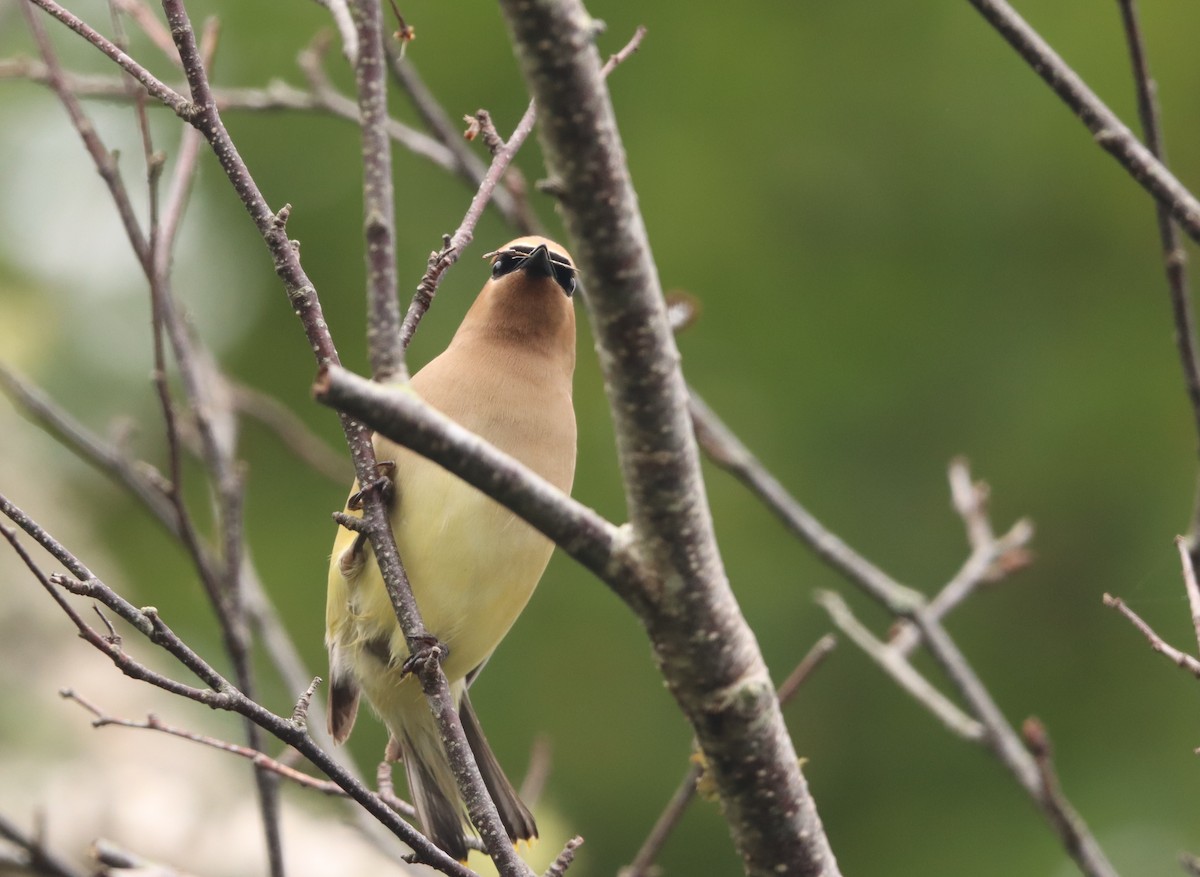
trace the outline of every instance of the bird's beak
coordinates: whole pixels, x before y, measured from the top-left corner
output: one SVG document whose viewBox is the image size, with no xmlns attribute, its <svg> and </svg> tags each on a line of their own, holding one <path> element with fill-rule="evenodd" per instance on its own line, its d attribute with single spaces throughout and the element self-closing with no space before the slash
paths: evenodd
<svg viewBox="0 0 1200 877">
<path fill-rule="evenodd" d="M 553 277 L 553 264 L 547 247 L 541 243 L 519 264 L 519 270 L 531 277 Z"/>
</svg>

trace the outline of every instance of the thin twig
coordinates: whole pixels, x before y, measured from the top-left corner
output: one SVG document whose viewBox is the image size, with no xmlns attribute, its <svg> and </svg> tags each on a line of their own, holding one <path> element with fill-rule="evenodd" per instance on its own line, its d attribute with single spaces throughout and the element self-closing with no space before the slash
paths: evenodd
<svg viewBox="0 0 1200 877">
<path fill-rule="evenodd" d="M 584 842 L 582 836 L 573 836 L 566 844 L 554 861 L 544 873 L 543 877 L 563 877 L 573 861 L 577 850 Z"/>
<path fill-rule="evenodd" d="M 551 741 L 546 734 L 538 734 L 534 739 L 530 750 L 529 763 L 519 789 L 518 796 L 531 810 L 536 808 L 550 775 L 553 762 L 553 751 Z"/>
<path fill-rule="evenodd" d="M 1042 793 L 1040 804 L 1048 819 L 1058 827 L 1058 833 L 1064 837 L 1088 837 L 1086 826 L 1064 795 L 1053 762 L 1051 742 L 1047 730 L 1039 719 L 1030 716 L 1022 725 L 1022 736 L 1039 769 Z"/>
<path fill-rule="evenodd" d="M 901 584 L 854 550 L 807 511 L 764 466 L 696 392 L 690 390 L 689 409 L 698 442 L 711 460 L 746 484 L 787 527 L 813 550 L 816 556 L 893 612 L 899 614 L 909 606 L 923 601 L 924 597 L 918 592 Z"/>
<path fill-rule="evenodd" d="M 1155 206 L 1164 266 L 1175 329 L 1175 339 L 1186 390 L 1191 404 L 1194 424 L 1197 432 L 1197 445 L 1200 449 L 1200 357 L 1188 278 L 1187 254 L 1169 211 L 1160 201 Z M 1167 160 L 1155 85 L 1150 73 L 1135 0 L 1118 0 L 1132 68 L 1140 122 L 1146 147 L 1166 168 Z M 1200 486 L 1198 486 L 1189 537 L 1194 546 L 1200 538 Z"/>
<path fill-rule="evenodd" d="M 457 260 L 473 239 L 474 230 L 500 179 L 532 129 L 536 118 L 536 109 L 531 103 L 504 147 L 494 154 L 492 162 L 469 206 L 463 220 L 454 234 L 447 239 L 440 251 L 431 253 L 426 271 L 420 282 L 400 328 L 400 343 L 405 349 L 409 345 L 419 323 L 430 306 L 445 273 Z"/>
<path fill-rule="evenodd" d="M 80 424 L 38 388 L 0 363 L 0 389 L 7 393 L 19 410 L 79 458 L 129 492 L 173 538 L 180 539 L 178 512 L 169 495 L 169 486 L 163 475 L 148 462 L 130 458 L 120 447 L 104 441 Z M 297 688 L 310 676 L 297 649 L 265 592 L 252 562 L 248 557 L 244 559 L 245 607 L 262 640 L 265 650 L 289 687 Z M 348 770 L 354 768 L 342 749 L 334 752 Z M 315 732 L 323 739 L 324 733 L 319 722 Z M 267 406 L 259 399 L 259 413 Z"/>
<path fill-rule="evenodd" d="M 1133 610 L 1119 598 L 1106 593 L 1102 597 L 1104 605 L 1115 610 L 1121 614 L 1140 631 L 1147 640 L 1153 650 L 1196 677 L 1200 679 L 1200 660 L 1170 645 L 1164 640 Z"/>
<path fill-rule="evenodd" d="M 660 814 L 633 860 L 619 871 L 619 877 L 643 877 L 648 874 L 670 836 L 679 823 L 696 794 L 697 784 L 702 774 L 702 767 L 694 758 L 690 763 L 676 790 Z M 812 646 L 777 690 L 777 696 L 782 706 L 793 700 L 803 684 L 822 663 L 838 644 L 834 634 L 825 634 Z"/>
<path fill-rule="evenodd" d="M 193 107 L 189 100 L 160 81 L 144 67 L 136 62 L 109 40 L 89 26 L 81 19 L 53 0 L 27 0 L 39 7 L 77 33 L 130 74 L 153 96 L 186 121 L 191 115 Z"/>
<path fill-rule="evenodd" d="M 1200 436 L 1200 356 L 1197 351 L 1197 339 L 1187 273 L 1187 255 L 1169 211 L 1160 203 L 1155 204 L 1164 264 L 1175 325 L 1177 346 L 1186 387 L 1192 406 L 1195 425 Z M 1166 166 L 1167 160 L 1155 84 L 1150 73 L 1138 17 L 1136 0 L 1118 0 L 1132 67 L 1140 121 L 1146 146 L 1153 155 Z"/>
<path fill-rule="evenodd" d="M 1197 583 L 1197 579 L 1187 539 L 1179 535 L 1176 539 L 1176 544 L 1181 558 L 1183 577 L 1194 629 L 1197 637 L 1198 644 L 1200 644 L 1200 587 Z"/>
<path fill-rule="evenodd" d="M 395 262 L 395 213 L 392 175 L 391 142 L 385 127 L 388 116 L 387 97 L 387 73 L 383 48 L 382 11 L 379 0 L 349 0 L 358 39 L 358 52 L 354 68 L 362 137 L 363 199 L 368 312 L 367 333 L 369 358 L 373 377 L 382 382 L 405 379 L 404 348 L 399 339 L 400 321 Z"/>
<path fill-rule="evenodd" d="M 697 784 L 702 774 L 702 769 L 698 763 L 692 762 L 676 790 L 659 816 L 631 863 L 618 871 L 618 877 L 643 877 L 649 873 L 662 849 L 686 812 L 695 796 Z"/>
<path fill-rule="evenodd" d="M 90 851 L 97 864 L 101 866 L 97 873 L 101 877 L 121 877 L 122 872 L 129 871 L 138 877 L 191 877 L 188 873 L 162 863 L 149 860 L 105 838 L 98 838 L 91 844 Z"/>
<path fill-rule="evenodd" d="M 414 108 L 427 127 L 453 158 L 454 166 L 450 169 L 473 188 L 478 188 L 487 173 L 487 166 L 469 146 L 458 127 L 422 79 L 411 56 L 404 55 L 393 39 L 385 43 L 392 76 L 408 96 Z M 506 189 L 497 189 L 493 194 L 493 202 L 502 215 L 525 234 L 533 233 L 537 225 L 526 201 L 517 199 Z M 510 168 L 510 175 L 518 173 L 518 169 Z"/>
<path fill-rule="evenodd" d="M 169 498 L 167 481 L 161 472 L 145 461 L 131 459 L 120 448 L 101 439 L 76 420 L 39 388 L 0 362 L 0 388 L 10 399 L 19 411 L 82 460 L 121 485 L 142 504 L 169 533 L 177 537 L 179 524 L 175 507 Z"/>
<path fill-rule="evenodd" d="M 10 842 L 25 853 L 25 861 L 18 862 L 22 867 L 27 868 L 29 872 L 47 877 L 88 877 L 88 872 L 66 861 L 47 849 L 42 836 L 44 831 L 39 818 L 33 831 L 27 832 L 20 828 L 4 814 L 0 813 L 0 837 Z"/>
<path fill-rule="evenodd" d="M 832 634 L 825 634 L 814 644 L 784 681 L 777 687 L 777 697 L 782 705 L 787 705 L 796 695 L 801 687 L 837 646 L 837 637 Z"/>
<path fill-rule="evenodd" d="M 314 0 L 320 5 L 326 8 L 330 13 L 341 39 L 343 56 L 354 67 L 358 54 L 358 33 L 347 0 Z"/>
<path fill-rule="evenodd" d="M 964 523 L 972 551 L 959 570 L 928 603 L 925 611 L 934 619 L 943 619 L 982 585 L 996 582 L 1029 564 L 1031 558 L 1028 546 L 1034 535 L 1033 524 L 1026 519 L 1020 519 L 998 539 L 986 510 L 990 490 L 985 482 L 973 481 L 966 458 L 958 457 L 951 461 L 948 473 L 953 505 Z M 920 642 L 920 635 L 915 625 L 908 621 L 900 621 L 889 638 L 889 646 L 902 655 L 909 655 Z"/>
<path fill-rule="evenodd" d="M 329 49 L 329 40 L 326 34 L 318 33 L 308 47 L 299 53 L 297 63 L 309 84 L 311 92 L 302 92 L 278 82 L 271 83 L 265 96 L 260 92 L 239 92 L 228 90 L 223 93 L 227 102 L 232 98 L 241 97 L 240 108 L 255 109 L 248 99 L 254 97 L 268 97 L 270 104 L 279 109 L 318 109 L 361 125 L 362 120 L 357 102 L 338 91 L 324 70 L 324 61 Z M 453 171 L 457 165 L 453 153 L 437 140 L 389 117 L 386 122 L 385 127 L 390 137 L 417 155 L 428 159 L 444 169 Z"/>
<path fill-rule="evenodd" d="M 537 121 L 536 103 L 531 101 L 518 124 L 507 140 L 494 145 L 492 161 L 477 190 L 458 228 L 444 243 L 440 250 L 431 253 L 426 271 L 418 285 L 413 299 L 406 313 L 400 331 L 401 345 L 407 348 L 419 323 L 429 308 L 445 273 L 460 257 L 473 239 L 475 228 L 501 180 Z M 645 27 L 638 27 L 633 36 L 623 49 L 612 56 L 602 69 L 602 75 L 607 76 L 639 47 L 646 34 Z"/>
<path fill-rule="evenodd" d="M 111 716 L 72 689 L 61 689 L 59 695 L 78 704 L 93 716 L 92 726 L 96 728 L 115 727 L 156 731 L 250 760 L 256 767 L 268 770 L 295 784 L 324 795 L 345 798 L 350 797 L 344 788 L 328 779 L 323 780 L 298 770 L 258 750 L 167 724 L 152 714 L 140 721 Z M 388 801 L 389 805 L 407 819 L 412 820 L 417 815 L 411 804 L 393 796 Z"/>
<path fill-rule="evenodd" d="M 263 88 L 226 88 L 213 90 L 213 97 L 219 111 L 279 112 L 283 111 L 323 113 L 357 124 L 361 121 L 355 101 L 337 91 L 322 74 L 324 85 L 322 89 L 304 90 L 275 79 Z M 388 118 L 386 125 L 387 133 L 394 141 L 410 151 L 444 169 L 452 171 L 457 167 L 452 153 L 438 141 L 393 118 Z M 121 101 L 130 100 L 122 80 L 111 76 L 64 72 L 64 83 L 77 97 Z M 0 59 L 0 79 L 19 79 L 45 85 L 49 85 L 49 75 L 44 63 L 24 58 Z M 301 68 L 309 76 L 311 68 L 305 66 L 306 59 L 311 63 L 311 54 L 301 52 Z"/>
<path fill-rule="evenodd" d="M 833 591 L 817 591 L 816 600 L 829 614 L 836 626 L 843 632 L 869 657 L 895 681 L 897 685 L 920 703 L 951 732 L 967 740 L 980 741 L 985 734 L 981 724 L 967 715 L 929 682 L 903 655 L 875 637 L 853 614 L 843 599 Z"/>
<path fill-rule="evenodd" d="M 60 593 L 54 596 L 87 642 L 107 656 L 124 674 L 212 708 L 234 712 L 248 718 L 286 744 L 293 747 L 342 788 L 369 813 L 416 852 L 418 859 L 453 877 L 472 877 L 472 873 L 447 855 L 400 818 L 390 806 L 341 767 L 309 735 L 303 727 L 269 711 L 240 692 L 171 630 L 152 607 L 138 609 L 101 581 L 64 546 L 4 496 L 0 495 L 0 511 L 69 570 L 70 576 L 47 576 L 22 549 L 17 552 L 43 587 L 54 592 L 59 587 L 101 603 L 154 644 L 163 649 L 210 687 L 198 688 L 180 683 L 129 657 L 120 646 L 97 632 L 66 604 Z M 19 544 L 9 528 L 0 526 L 0 532 L 19 550 Z"/>
<path fill-rule="evenodd" d="M 166 59 L 176 66 L 180 66 L 180 60 L 169 33 L 156 15 L 143 0 L 112 0 L 114 6 L 130 18 L 150 41 L 161 51 Z"/>
<path fill-rule="evenodd" d="M 1192 239 L 1200 243 L 1200 202 L 1132 133 L 1040 35 L 1004 0 L 968 0 L 992 26 L 1063 101 L 1091 132 L 1097 144 L 1115 158 L 1135 180 L 1160 203 L 1164 205 Z"/>
<path fill-rule="evenodd" d="M 340 485 L 347 483 L 352 474 L 343 455 L 339 454 L 323 440 L 294 412 L 274 396 L 242 383 L 232 382 L 229 386 L 237 410 L 244 416 L 256 420 L 264 426 L 289 450 L 301 461 L 326 478 Z"/>
<path fill-rule="evenodd" d="M 128 192 L 121 177 L 116 158 L 102 143 L 96 130 L 77 99 L 66 86 L 58 60 L 43 26 L 42 20 L 26 2 L 20 6 L 46 66 L 49 85 L 55 92 L 89 153 L 98 172 L 108 188 L 136 257 L 144 268 L 149 268 L 149 245 L 139 223 Z M 119 55 L 124 55 L 116 45 L 109 43 Z"/>
</svg>

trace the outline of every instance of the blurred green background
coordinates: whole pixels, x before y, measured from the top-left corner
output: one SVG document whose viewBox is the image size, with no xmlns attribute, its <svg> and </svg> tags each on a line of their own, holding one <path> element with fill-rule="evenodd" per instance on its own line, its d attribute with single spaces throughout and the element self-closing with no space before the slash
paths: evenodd
<svg viewBox="0 0 1200 877">
<path fill-rule="evenodd" d="M 961 453 L 992 486 L 997 527 L 1028 514 L 1037 526 L 1035 565 L 957 611 L 948 625 L 1014 724 L 1033 713 L 1047 722 L 1065 789 L 1123 875 L 1176 875 L 1179 850 L 1200 851 L 1196 813 L 1200 711 L 1191 680 L 1161 659 L 1099 597 L 1119 593 L 1168 639 L 1186 649 L 1192 637 L 1172 536 L 1187 529 L 1196 482 L 1196 436 L 1181 382 L 1151 202 L 968 4 L 797 3 L 731 8 L 677 1 L 594 0 L 589 10 L 608 24 L 601 51 L 617 51 L 639 23 L 650 29 L 642 49 L 609 82 L 664 288 L 684 288 L 703 301 L 703 317 L 680 341 L 686 377 L 812 512 L 902 582 L 933 592 L 967 555 L 961 525 L 950 509 L 944 466 Z M 529 608 L 472 694 L 501 760 L 519 777 L 536 734 L 551 741 L 555 761 L 544 800 L 545 857 L 571 832 L 586 836 L 573 875 L 608 875 L 630 859 L 685 769 L 690 735 L 653 668 L 641 627 L 614 597 L 569 560 L 557 556 Z M 103 190 L 51 93 L 30 83 L 0 82 L 0 357 L 34 378 L 93 429 L 132 416 L 135 449 L 160 465 L 164 457 L 151 389 L 147 299 Z M 787 710 L 798 752 L 845 874 L 1068 875 L 1074 870 L 1037 811 L 986 752 L 953 738 L 845 642 Z M 175 288 L 230 374 L 277 397 L 336 448 L 337 420 L 308 397 L 314 362 L 264 250 L 212 157 L 205 153 L 179 259 Z M 348 123 L 316 115 L 229 113 L 226 122 L 270 203 L 294 205 L 290 223 L 346 364 L 366 369 L 358 132 Z M 182 554 L 126 497 L 12 416 L 0 438 L 3 459 L 27 480 L 0 486 L 48 526 L 82 529 L 110 554 L 103 572 L 138 603 L 153 603 L 184 636 L 211 653 L 218 641 Z M 254 558 L 313 672 L 323 672 L 324 569 L 343 488 L 301 466 L 269 433 L 249 423 L 241 444 L 250 471 L 247 526 Z M 727 475 L 707 469 L 708 489 L 730 578 L 777 681 L 831 625 L 811 600 L 814 588 L 838 588 L 881 631 L 889 620 L 818 563 Z M 401 8 L 417 35 L 409 55 L 454 118 L 486 106 L 507 133 L 527 102 L 496 5 L 415 1 Z M 216 14 L 224 23 L 215 81 L 228 87 L 303 82 L 293 58 L 328 19 L 314 2 L 189 2 L 194 19 Z M 1195 50 L 1200 7 L 1167 0 L 1141 8 L 1175 171 L 1185 183 L 1200 176 L 1200 69 Z M 1132 86 L 1115 3 L 1023 4 L 1034 25 L 1126 121 L 1135 120 Z M 471 194 L 457 179 L 398 149 L 395 165 L 401 292 L 406 303 L 429 254 L 459 222 Z M 584 320 L 576 391 L 581 453 L 575 495 L 616 521 L 624 514 L 606 404 Z M 481 222 L 474 247 L 449 275 L 412 348 L 415 365 L 442 349 L 486 275 L 478 256 L 513 236 L 494 213 Z M 739 874 L 740 868 L 714 804 L 697 803 L 661 858 L 667 874 Z M 0 730 L 18 748 L 38 735 L 12 714 L 45 709 L 60 723 L 85 725 L 83 715 L 11 673 Z M 128 108 L 89 104 L 140 200 L 141 161 Z M 12 0 L 0 6 L 0 56 L 32 52 Z M 109 72 L 102 60 L 54 25 L 54 39 L 71 69 Z M 46 600 L 5 556 L 5 603 Z M 357 728 L 352 751 L 369 770 L 384 740 L 369 717 Z M 11 668 L 41 661 L 37 640 L 4 658 Z M 173 155 L 177 127 L 158 111 L 159 146 Z M 543 176 L 536 143 L 518 161 L 531 181 Z M 102 2 L 70 4 L 107 31 Z M 265 700 L 283 712 L 297 693 L 272 688 Z M 549 198 L 534 195 L 535 209 L 559 233 Z M 142 37 L 133 51 L 171 75 Z M 326 801 L 288 789 L 303 808 L 328 808 Z M 145 689 L 141 711 L 160 709 L 165 697 Z M 341 86 L 350 80 L 336 55 L 329 68 Z M 394 115 L 416 120 L 399 94 Z M 179 758 L 222 759 L 181 747 Z"/>
</svg>

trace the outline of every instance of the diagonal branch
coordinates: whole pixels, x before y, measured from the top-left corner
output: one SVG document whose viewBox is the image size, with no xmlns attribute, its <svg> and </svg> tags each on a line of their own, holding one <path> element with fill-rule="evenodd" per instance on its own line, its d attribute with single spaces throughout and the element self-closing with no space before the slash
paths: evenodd
<svg viewBox="0 0 1200 877">
<path fill-rule="evenodd" d="M 1169 211 L 1171 215 L 1194 241 L 1200 242 L 1200 202 L 1132 133 L 1040 35 L 1004 0 L 968 0 L 1079 118 L 1093 135 L 1098 145 L 1113 156 L 1139 184 Z"/>
<path fill-rule="evenodd" d="M 336 366 L 322 371 L 313 387 L 316 401 L 348 414 L 380 434 L 427 457 L 514 511 L 561 546 L 569 555 L 607 583 L 626 601 L 638 605 L 647 587 L 637 563 L 629 551 L 627 534 L 589 508 L 569 497 L 514 459 L 436 410 L 407 389 L 385 388 Z"/>
<path fill-rule="evenodd" d="M 397 837 L 414 850 L 415 857 L 452 877 L 473 877 L 473 873 L 449 857 L 415 829 L 404 821 L 381 796 L 369 790 L 312 740 L 302 716 L 280 717 L 246 696 L 181 639 L 150 606 L 139 610 L 98 578 L 64 546 L 13 503 L 0 494 L 0 512 L 69 570 L 70 576 L 47 576 L 24 550 L 11 529 L 0 525 L 0 534 L 6 538 L 44 588 L 48 589 L 86 641 L 104 654 L 126 675 L 202 704 L 241 715 L 303 755 Z M 113 612 L 150 642 L 165 650 L 209 687 L 201 688 L 180 683 L 131 658 L 123 649 L 119 638 L 98 633 L 75 611 L 58 588 L 95 600 Z"/>
<path fill-rule="evenodd" d="M 487 205 L 504 192 L 496 187 L 508 171 L 516 154 L 532 131 L 537 118 L 536 102 L 531 102 L 508 140 L 497 143 L 494 149 L 492 161 L 480 180 L 478 188 L 460 225 L 444 244 L 441 250 L 431 254 L 427 270 L 420 281 L 401 328 L 401 344 L 407 348 L 420 321 L 430 306 L 445 273 L 458 259 L 473 239 L 475 229 Z M 639 27 L 624 48 L 612 56 L 601 70 L 605 77 L 640 47 L 646 33 L 645 27 Z M 420 97 L 419 105 L 433 99 L 422 92 L 423 86 L 415 79 L 409 85 L 415 101 Z M 527 217 L 511 212 L 510 217 L 526 234 L 532 231 Z M 394 63 L 397 73 L 408 70 L 407 63 L 401 61 Z M 482 109 L 476 117 L 491 120 Z"/>
<path fill-rule="evenodd" d="M 0 813 L 0 837 L 15 846 L 24 853 L 23 859 L 17 861 L 20 866 L 26 868 L 32 873 L 49 877 L 88 877 L 89 872 L 66 861 L 46 847 L 44 839 L 44 828 L 39 818 L 32 832 L 26 832 L 4 815 Z"/>
</svg>

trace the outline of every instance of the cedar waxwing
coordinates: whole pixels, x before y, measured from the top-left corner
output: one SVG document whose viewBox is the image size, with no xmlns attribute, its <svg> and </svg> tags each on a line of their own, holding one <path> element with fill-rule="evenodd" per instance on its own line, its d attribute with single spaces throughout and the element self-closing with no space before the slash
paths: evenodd
<svg viewBox="0 0 1200 877">
<path fill-rule="evenodd" d="M 537 837 L 535 820 L 517 795 L 487 743 L 466 690 L 527 603 L 551 556 L 553 543 L 508 510 L 437 465 L 377 435 L 373 440 L 379 462 L 395 466 L 390 520 L 425 628 L 448 649 L 443 665 L 471 749 L 512 842 Z M 577 344 L 572 297 L 576 284 L 575 266 L 566 250 L 543 237 L 522 237 L 491 254 L 492 273 L 446 350 L 411 378 L 411 388 L 430 405 L 508 453 L 566 493 L 571 490 L 576 458 L 576 426 L 571 394 Z M 350 735 L 362 691 L 391 733 L 387 758 L 404 762 L 410 794 L 424 832 L 453 858 L 466 860 L 465 813 L 435 722 L 418 680 L 402 671 L 409 652 L 368 542 L 357 534 L 339 526 L 330 564 L 325 635 L 330 659 L 330 733 L 339 744 Z"/>
</svg>

